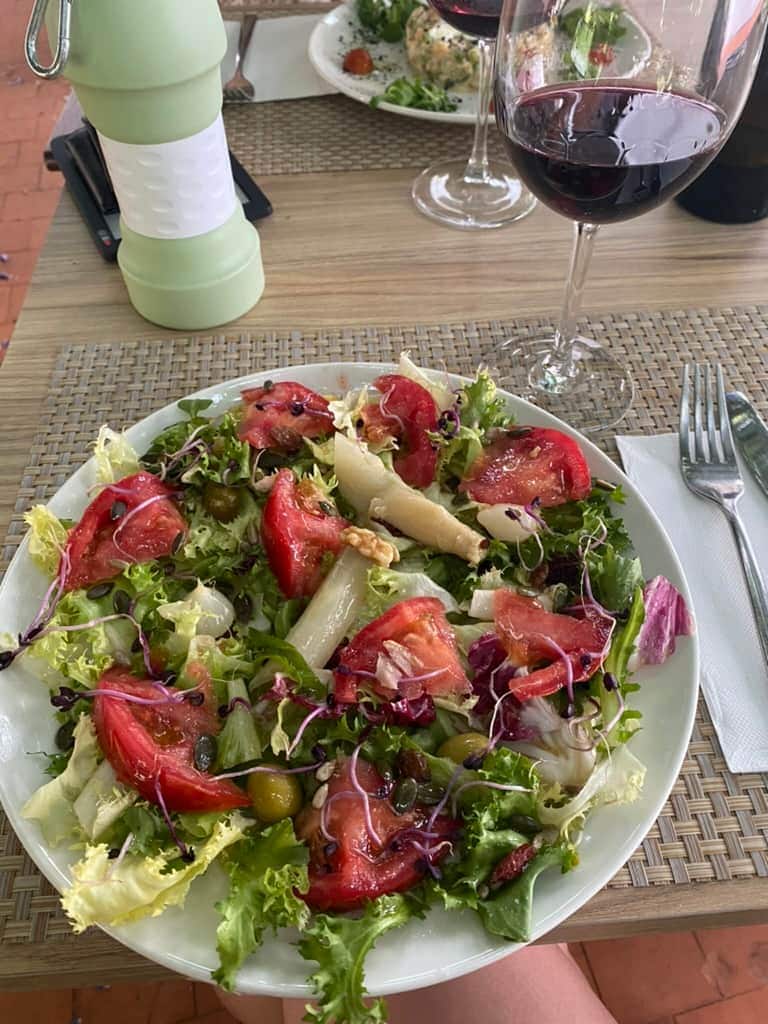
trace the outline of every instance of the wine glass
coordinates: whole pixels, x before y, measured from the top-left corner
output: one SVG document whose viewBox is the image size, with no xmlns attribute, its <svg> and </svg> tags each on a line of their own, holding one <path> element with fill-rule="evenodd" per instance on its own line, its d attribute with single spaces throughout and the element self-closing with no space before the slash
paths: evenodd
<svg viewBox="0 0 768 1024">
<path fill-rule="evenodd" d="M 504 0 L 497 44 L 495 84 L 495 117 L 521 179 L 545 205 L 575 222 L 575 240 L 561 318 L 554 336 L 522 341 L 510 340 L 485 356 L 504 386 L 586 429 L 604 428 L 619 422 L 632 403 L 633 387 L 630 371 L 596 341 L 577 334 L 577 314 L 598 226 L 638 216 L 673 197 L 701 173 L 725 142 L 745 102 L 760 55 L 768 15 L 762 0 L 634 0 L 632 7 L 620 0 L 548 0 L 544 11 L 541 0 Z M 627 275 L 632 271 L 631 254 L 627 254 Z"/>
<path fill-rule="evenodd" d="M 513 167 L 507 161 L 489 160 L 487 152 L 487 135 L 493 72 L 493 54 L 503 0 L 428 0 L 436 13 L 452 27 L 477 39 L 478 107 L 472 151 L 468 161 L 446 159 L 431 165 L 416 178 L 412 188 L 412 197 L 418 209 L 429 217 L 456 227 L 467 229 L 499 228 L 518 220 L 533 210 L 536 200 L 515 175 Z"/>
</svg>

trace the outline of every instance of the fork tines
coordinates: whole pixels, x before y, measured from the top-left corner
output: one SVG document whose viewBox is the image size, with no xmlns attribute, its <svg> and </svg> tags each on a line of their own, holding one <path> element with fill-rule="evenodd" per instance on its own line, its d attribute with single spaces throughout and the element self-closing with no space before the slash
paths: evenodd
<svg viewBox="0 0 768 1024">
<path fill-rule="evenodd" d="M 723 370 L 719 363 L 714 369 L 716 397 L 713 393 L 713 371 L 710 365 L 697 364 L 684 364 L 680 405 L 680 453 L 683 460 L 692 463 L 735 464 L 736 459 L 726 401 Z M 691 429 L 691 377 L 693 377 L 693 426 Z"/>
</svg>

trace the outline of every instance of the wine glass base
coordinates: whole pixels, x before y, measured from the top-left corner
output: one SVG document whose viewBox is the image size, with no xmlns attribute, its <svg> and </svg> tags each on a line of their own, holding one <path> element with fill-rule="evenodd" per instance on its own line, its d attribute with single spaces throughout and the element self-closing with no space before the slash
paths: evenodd
<svg viewBox="0 0 768 1024">
<path fill-rule="evenodd" d="M 574 340 L 574 367 L 572 375 L 564 378 L 556 371 L 552 360 L 553 342 L 552 337 L 521 341 L 511 339 L 485 354 L 484 359 L 499 386 L 555 415 L 584 432 L 605 430 L 619 423 L 630 409 L 634 395 L 634 384 L 630 372 L 613 358 L 597 341 L 579 336 Z"/>
<path fill-rule="evenodd" d="M 500 228 L 510 224 L 530 213 L 536 205 L 536 199 L 515 176 L 512 165 L 498 160 L 489 161 L 488 175 L 475 181 L 466 177 L 466 160 L 444 160 L 430 166 L 417 177 L 412 188 L 412 197 L 418 209 L 427 216 L 442 223 L 467 230 Z"/>
</svg>

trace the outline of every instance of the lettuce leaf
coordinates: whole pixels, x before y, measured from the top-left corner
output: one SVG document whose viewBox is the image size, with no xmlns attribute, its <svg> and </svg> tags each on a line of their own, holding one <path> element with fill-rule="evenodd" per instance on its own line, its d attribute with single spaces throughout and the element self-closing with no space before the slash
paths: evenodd
<svg viewBox="0 0 768 1024">
<path fill-rule="evenodd" d="M 261 943 L 264 932 L 270 927 L 274 933 L 278 928 L 292 926 L 303 929 L 309 920 L 309 910 L 306 904 L 296 893 L 308 890 L 308 848 L 296 839 L 291 821 L 287 819 L 273 825 L 260 834 L 248 836 L 231 848 L 223 857 L 222 863 L 230 878 L 230 891 L 226 899 L 216 905 L 223 918 L 217 929 L 217 948 L 220 964 L 212 979 L 226 989 L 233 989 L 237 972 L 244 961 Z"/>
<path fill-rule="evenodd" d="M 142 464 L 152 472 L 157 473 L 164 467 L 168 481 L 180 482 L 202 488 L 208 480 L 223 481 L 232 486 L 249 482 L 251 477 L 251 446 L 239 437 L 240 411 L 239 406 L 217 418 L 210 418 L 200 415 L 211 403 L 206 400 L 184 401 L 185 408 L 180 410 L 188 413 L 189 418 L 169 427 L 157 437 L 142 458 Z"/>
<path fill-rule="evenodd" d="M 561 836 L 567 839 L 580 828 L 589 812 L 602 805 L 632 803 L 639 797 L 647 769 L 631 752 L 625 744 L 614 750 L 596 766 L 587 782 L 575 796 L 558 806 L 552 806 L 550 801 L 553 796 L 561 798 L 562 794 L 556 791 L 546 793 L 538 808 L 538 817 L 544 825 L 557 829 Z"/>
<path fill-rule="evenodd" d="M 502 888 L 497 895 L 479 902 L 477 909 L 488 932 L 505 938 L 512 941 L 525 942 L 530 938 L 534 886 L 537 878 L 545 869 L 558 865 L 565 871 L 571 866 L 570 861 L 572 854 L 567 846 L 559 845 L 543 846 L 536 856 L 527 866 L 519 877 Z"/>
<path fill-rule="evenodd" d="M 45 632 L 22 654 L 22 658 L 31 671 L 50 685 L 59 685 L 67 679 L 88 688 L 93 688 L 104 671 L 119 657 L 127 656 L 137 632 L 129 622 L 121 621 L 97 624 L 91 627 L 69 632 L 49 631 L 52 627 L 84 624 L 113 612 L 113 608 L 105 603 L 111 599 L 90 600 L 83 590 L 67 593 L 59 603 L 55 614 Z"/>
<path fill-rule="evenodd" d="M 104 485 L 113 484 L 122 479 L 138 472 L 140 468 L 138 455 L 132 445 L 127 440 L 124 433 L 115 431 L 104 424 L 100 429 L 94 447 L 94 458 L 97 483 Z"/>
<path fill-rule="evenodd" d="M 96 770 L 103 756 L 97 740 L 94 724 L 90 716 L 84 714 L 78 719 L 74 732 L 74 748 L 64 771 L 39 789 L 28 799 L 21 811 L 23 818 L 38 821 L 47 844 L 56 845 L 77 835 L 80 828 L 74 808 L 75 802 Z"/>
<path fill-rule="evenodd" d="M 84 858 L 71 868 L 73 883 L 62 896 L 62 905 L 77 933 L 94 924 L 115 925 L 161 914 L 168 906 L 183 905 L 192 881 L 204 872 L 222 851 L 240 840 L 251 822 L 237 813 L 230 818 L 220 818 L 210 837 L 195 849 L 195 859 L 189 864 L 180 861 L 177 848 L 173 846 L 151 856 L 127 854 L 120 863 L 109 860 L 109 847 L 105 844 L 87 847 Z"/>
<path fill-rule="evenodd" d="M 57 572 L 62 551 L 67 539 L 67 530 L 60 520 L 53 514 L 47 506 L 41 504 L 35 506 L 24 514 L 24 520 L 29 528 L 28 545 L 30 557 L 48 576 L 53 577 Z"/>
<path fill-rule="evenodd" d="M 368 572 L 366 594 L 366 621 L 376 618 L 396 603 L 408 599 L 420 597 L 436 598 L 442 602 L 446 612 L 459 612 L 459 606 L 451 594 L 423 572 L 403 572 L 374 565 Z"/>
<path fill-rule="evenodd" d="M 514 827 L 522 818 L 535 821 L 538 792 L 538 780 L 533 762 L 523 755 L 505 748 L 498 748 L 486 757 L 481 769 L 465 771 L 454 783 L 454 793 L 463 818 L 464 840 L 460 848 L 462 856 L 460 861 L 445 866 L 443 889 L 452 897 L 460 897 L 464 905 L 475 905 L 474 898 L 487 881 L 494 867 L 508 853 L 529 840 Z M 433 778 L 445 777 L 447 766 L 438 767 L 436 762 L 443 759 L 429 758 Z M 521 787 L 521 790 L 509 791 L 483 786 L 483 782 Z"/>
<path fill-rule="evenodd" d="M 494 381 L 486 370 L 480 370 L 475 379 L 460 390 L 457 401 L 460 426 L 449 438 L 440 432 L 430 436 L 440 448 L 438 475 L 441 480 L 464 477 L 472 464 L 481 453 L 489 431 L 495 428 L 506 428 L 515 421 L 506 411 L 506 403 L 498 394 Z"/>
<path fill-rule="evenodd" d="M 386 1019 L 386 1008 L 383 999 L 376 1000 L 369 1006 L 364 1001 L 364 960 L 380 936 L 391 929 L 404 925 L 414 914 L 414 906 L 402 895 L 388 895 L 369 902 L 360 917 L 315 915 L 305 929 L 299 944 L 299 951 L 305 959 L 316 961 L 319 965 L 310 978 L 318 998 L 318 1008 L 308 1007 L 304 1020 L 313 1024 L 382 1024 Z"/>
<path fill-rule="evenodd" d="M 218 749 L 217 764 L 219 770 L 224 770 L 235 765 L 256 759 L 261 756 L 262 749 L 252 712 L 245 706 L 238 704 L 228 714 L 218 738 Z M 246 684 L 240 679 L 227 680 L 227 701 L 242 700 L 250 704 Z"/>
<path fill-rule="evenodd" d="M 636 589 L 642 585 L 643 579 L 641 564 L 639 558 L 622 555 L 612 545 L 608 545 L 602 550 L 595 567 L 591 567 L 590 575 L 595 594 L 604 606 L 614 612 L 622 613 L 630 606 Z"/>
<path fill-rule="evenodd" d="M 431 395 L 436 404 L 439 411 L 443 411 L 450 408 L 454 405 L 456 398 L 454 391 L 449 387 L 447 381 L 441 382 L 435 373 L 430 374 L 424 371 L 411 360 L 409 351 L 402 351 L 400 356 L 397 370 L 398 374 L 416 382 L 427 390 Z"/>
<path fill-rule="evenodd" d="M 74 802 L 74 812 L 81 828 L 90 841 L 100 839 L 123 813 L 135 803 L 139 795 L 136 791 L 120 783 L 110 762 L 104 759 L 90 777 Z"/>
</svg>

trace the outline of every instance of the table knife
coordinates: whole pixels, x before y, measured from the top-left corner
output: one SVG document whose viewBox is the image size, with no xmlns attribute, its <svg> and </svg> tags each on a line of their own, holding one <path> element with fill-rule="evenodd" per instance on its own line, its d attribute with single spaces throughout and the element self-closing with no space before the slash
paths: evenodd
<svg viewBox="0 0 768 1024">
<path fill-rule="evenodd" d="M 745 395 L 739 392 L 729 392 L 725 398 L 733 431 L 740 451 L 763 492 L 768 496 L 768 428 Z"/>
</svg>

